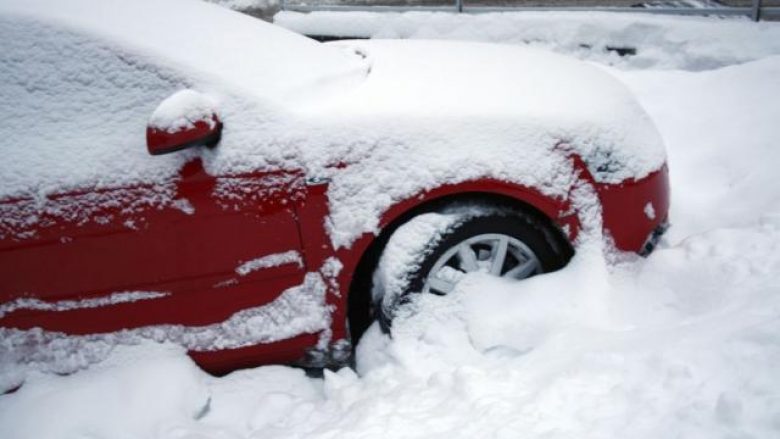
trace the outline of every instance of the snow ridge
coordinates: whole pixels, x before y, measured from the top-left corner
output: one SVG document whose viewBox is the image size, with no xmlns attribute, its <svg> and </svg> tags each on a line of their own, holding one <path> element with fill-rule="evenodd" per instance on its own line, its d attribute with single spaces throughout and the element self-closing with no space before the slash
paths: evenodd
<svg viewBox="0 0 780 439">
<path fill-rule="evenodd" d="M 303 260 L 301 256 L 297 251 L 292 250 L 287 252 L 271 254 L 242 263 L 234 271 L 241 276 L 245 276 L 254 271 L 289 264 L 295 264 L 302 269 L 303 265 Z"/>
<path fill-rule="evenodd" d="M 165 292 L 139 291 L 115 292 L 108 296 L 88 299 L 74 300 L 65 300 L 53 302 L 47 302 L 34 298 L 19 298 L 12 301 L 0 304 L 0 319 L 7 314 L 23 309 L 60 312 L 88 308 L 94 308 L 119 304 L 160 298 L 168 296 L 171 293 Z"/>
</svg>

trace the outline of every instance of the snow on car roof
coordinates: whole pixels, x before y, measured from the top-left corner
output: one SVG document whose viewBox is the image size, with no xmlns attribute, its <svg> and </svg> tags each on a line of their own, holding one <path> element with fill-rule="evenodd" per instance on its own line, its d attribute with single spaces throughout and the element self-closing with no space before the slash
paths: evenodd
<svg viewBox="0 0 780 439">
<path fill-rule="evenodd" d="M 146 152 L 145 126 L 156 106 L 172 93 L 191 87 L 214 96 L 229 119 L 221 143 L 232 149 L 257 150 L 258 133 L 282 113 L 279 102 L 290 105 L 302 99 L 312 99 L 340 89 L 346 84 L 341 78 L 362 78 L 365 65 L 360 58 L 342 49 L 327 46 L 272 25 L 217 6 L 194 0 L 76 0 L 65 2 L 52 0 L 11 0 L 0 2 L 0 39 L 4 42 L 0 58 L 0 147 L 0 198 L 36 198 L 43 202 L 49 195 L 77 189 L 115 187 L 140 184 L 167 185 L 165 190 L 157 188 L 148 195 L 144 204 L 157 204 L 168 199 L 179 168 L 199 152 L 193 150 L 154 158 Z M 51 206 L 30 207 L 30 218 L 14 218 L 11 212 L 0 212 L 0 233 L 35 216 L 34 211 L 51 210 Z M 250 163 L 258 166 L 281 159 L 279 148 L 261 148 Z"/>
<path fill-rule="evenodd" d="M 147 55 L 150 59 L 191 74 L 196 70 L 221 81 L 226 81 L 267 98 L 279 97 L 302 85 L 346 73 L 355 69 L 356 63 L 348 54 L 335 48 L 326 47 L 313 40 L 256 19 L 198 0 L 70 0 L 66 2 L 51 0 L 8 0 L 0 4 L 0 14 L 26 17 L 42 22 L 76 29 L 80 32 L 117 45 L 136 54 Z"/>
</svg>

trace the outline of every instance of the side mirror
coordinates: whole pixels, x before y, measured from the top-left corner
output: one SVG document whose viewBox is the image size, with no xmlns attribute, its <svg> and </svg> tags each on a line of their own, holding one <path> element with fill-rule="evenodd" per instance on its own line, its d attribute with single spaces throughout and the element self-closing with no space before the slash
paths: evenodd
<svg viewBox="0 0 780 439">
<path fill-rule="evenodd" d="M 218 115 L 216 102 L 208 96 L 193 90 L 185 89 L 175 93 L 160 103 L 151 116 L 147 125 L 146 136 L 148 152 L 153 155 L 159 155 L 201 145 L 214 146 L 219 142 L 221 136 L 222 124 Z"/>
</svg>

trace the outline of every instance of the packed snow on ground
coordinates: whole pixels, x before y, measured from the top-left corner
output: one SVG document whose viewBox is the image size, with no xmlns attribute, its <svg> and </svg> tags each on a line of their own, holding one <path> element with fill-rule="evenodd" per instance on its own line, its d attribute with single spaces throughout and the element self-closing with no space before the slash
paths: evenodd
<svg viewBox="0 0 780 439">
<path fill-rule="evenodd" d="M 220 379 L 198 371 L 179 347 L 151 344 L 115 348 L 109 360 L 69 376 L 32 375 L 17 392 L 0 397 L 0 438 L 94 437 L 99 438 L 351 438 L 598 437 L 775 438 L 780 434 L 780 199 L 775 167 L 780 163 L 776 126 L 780 116 L 780 56 L 756 56 L 754 61 L 737 65 L 726 48 L 719 69 L 703 71 L 609 69 L 635 93 L 655 121 L 667 143 L 672 182 L 672 227 L 650 258 L 606 255 L 598 242 L 584 245 L 566 269 L 517 283 L 476 274 L 467 276 L 451 296 L 418 298 L 396 324 L 391 340 L 372 327 L 359 345 L 357 371 L 346 368 L 316 380 L 290 367 L 272 366 L 236 372 Z M 773 39 L 745 41 L 772 54 Z"/>
</svg>

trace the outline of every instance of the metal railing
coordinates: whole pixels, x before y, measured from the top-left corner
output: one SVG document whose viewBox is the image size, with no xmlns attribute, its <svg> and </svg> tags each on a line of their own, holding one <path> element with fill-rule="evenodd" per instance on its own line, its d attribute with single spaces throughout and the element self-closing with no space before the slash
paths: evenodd
<svg viewBox="0 0 780 439">
<path fill-rule="evenodd" d="M 303 12 L 331 11 L 405 12 L 415 11 L 438 12 L 473 13 L 536 11 L 596 11 L 626 13 L 640 13 L 678 15 L 746 16 L 755 21 L 763 19 L 780 19 L 780 2 L 771 1 L 772 5 L 766 5 L 765 0 L 752 0 L 749 4 L 742 6 L 725 6 L 718 3 L 705 7 L 660 6 L 646 7 L 602 6 L 524 6 L 520 4 L 505 4 L 499 5 L 469 4 L 470 0 L 449 0 L 453 3 L 439 4 L 377 4 L 370 0 L 362 0 L 348 2 L 328 1 L 311 4 L 297 0 L 280 0 L 280 10 Z M 519 3 L 510 1 L 505 3 Z"/>
</svg>

